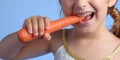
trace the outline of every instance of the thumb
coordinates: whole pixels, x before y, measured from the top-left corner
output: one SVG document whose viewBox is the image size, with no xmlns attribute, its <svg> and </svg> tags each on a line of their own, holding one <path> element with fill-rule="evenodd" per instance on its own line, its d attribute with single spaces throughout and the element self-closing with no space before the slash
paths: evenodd
<svg viewBox="0 0 120 60">
<path fill-rule="evenodd" d="M 49 41 L 50 39 L 51 41 L 51 35 L 49 33 L 45 33 L 43 36 L 44 39 Z"/>
</svg>

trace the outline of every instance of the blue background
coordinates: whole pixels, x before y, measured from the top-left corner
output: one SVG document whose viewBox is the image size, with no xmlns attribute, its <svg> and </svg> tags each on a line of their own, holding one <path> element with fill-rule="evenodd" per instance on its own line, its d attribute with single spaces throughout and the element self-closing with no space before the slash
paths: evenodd
<svg viewBox="0 0 120 60">
<path fill-rule="evenodd" d="M 23 23 L 25 19 L 29 17 L 34 16 L 40 15 L 41 16 L 48 16 L 51 20 L 55 20 L 60 18 L 60 6 L 58 0 L 0 0 L 0 40 L 2 40 L 5 36 L 9 34 L 17 31 L 21 28 Z M 42 56 L 30 59 L 27 60 L 54 60 L 54 57 L 52 53 Z M 108 14 L 107 19 L 107 23 L 106 25 L 108 29 L 111 28 L 113 21 L 113 20 Z M 120 11 L 120 0 L 118 0 L 118 2 L 116 6 Z M 69 25 L 68 29 L 70 27 Z"/>
</svg>

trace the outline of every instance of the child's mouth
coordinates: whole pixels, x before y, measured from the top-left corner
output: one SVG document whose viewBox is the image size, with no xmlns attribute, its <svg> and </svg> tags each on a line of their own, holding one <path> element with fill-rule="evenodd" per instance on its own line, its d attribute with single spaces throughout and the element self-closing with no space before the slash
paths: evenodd
<svg viewBox="0 0 120 60">
<path fill-rule="evenodd" d="M 96 12 L 88 12 L 80 14 L 77 16 L 85 16 L 84 20 L 80 21 L 81 24 L 86 24 L 87 23 L 94 17 L 95 13 Z"/>
</svg>

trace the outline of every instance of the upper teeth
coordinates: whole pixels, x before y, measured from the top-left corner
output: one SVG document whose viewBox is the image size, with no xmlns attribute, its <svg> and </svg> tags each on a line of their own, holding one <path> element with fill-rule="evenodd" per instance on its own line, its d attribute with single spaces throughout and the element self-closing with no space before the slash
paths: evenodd
<svg viewBox="0 0 120 60">
<path fill-rule="evenodd" d="M 81 16 L 89 16 L 93 13 L 91 12 L 87 13 L 85 13 L 78 15 Z"/>
</svg>

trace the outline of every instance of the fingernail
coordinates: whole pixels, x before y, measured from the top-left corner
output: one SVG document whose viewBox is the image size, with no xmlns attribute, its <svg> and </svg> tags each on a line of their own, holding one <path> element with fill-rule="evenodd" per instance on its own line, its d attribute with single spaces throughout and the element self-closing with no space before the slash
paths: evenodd
<svg viewBox="0 0 120 60">
<path fill-rule="evenodd" d="M 38 33 L 35 33 L 34 36 L 38 36 Z"/>
<path fill-rule="evenodd" d="M 41 32 L 40 31 L 40 35 L 43 35 L 45 33 Z"/>
<path fill-rule="evenodd" d="M 46 33 L 45 37 L 48 38 L 49 37 Z"/>
<path fill-rule="evenodd" d="M 29 29 L 29 33 L 32 34 L 32 31 L 30 30 Z"/>
<path fill-rule="evenodd" d="M 49 27 L 49 26 L 47 26 L 46 28 L 48 31 Z"/>
<path fill-rule="evenodd" d="M 46 35 L 47 40 L 49 41 L 50 39 L 49 35 Z"/>
</svg>

